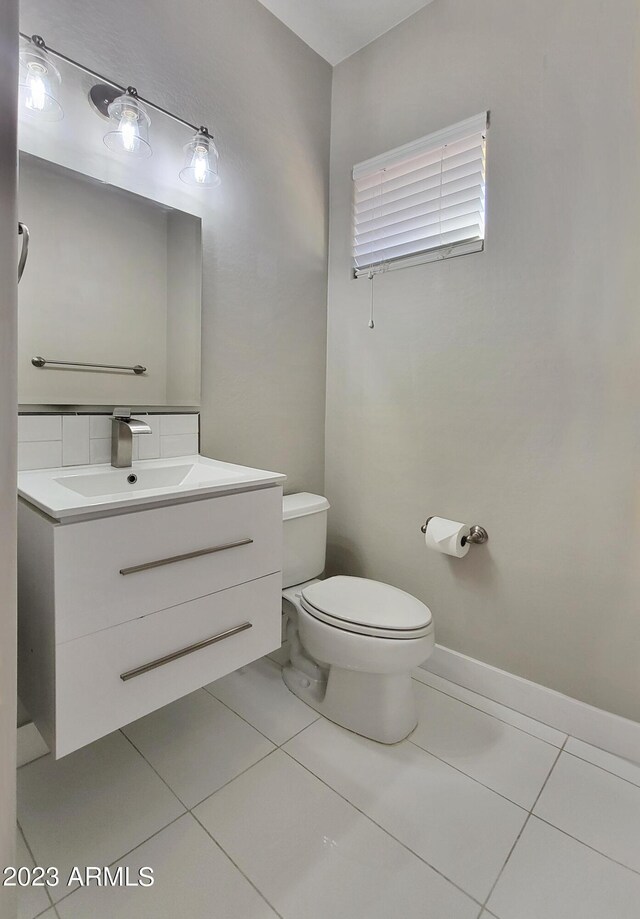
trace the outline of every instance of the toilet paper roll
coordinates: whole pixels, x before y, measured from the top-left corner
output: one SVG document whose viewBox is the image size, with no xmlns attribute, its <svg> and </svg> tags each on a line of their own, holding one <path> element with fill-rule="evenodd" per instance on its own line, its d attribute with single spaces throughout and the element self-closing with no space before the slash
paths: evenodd
<svg viewBox="0 0 640 919">
<path fill-rule="evenodd" d="M 459 558 L 466 556 L 470 547 L 468 542 L 463 543 L 463 539 L 469 534 L 470 528 L 466 524 L 438 517 L 432 517 L 428 522 L 425 535 L 426 548 L 432 549 L 440 553 Z"/>
</svg>

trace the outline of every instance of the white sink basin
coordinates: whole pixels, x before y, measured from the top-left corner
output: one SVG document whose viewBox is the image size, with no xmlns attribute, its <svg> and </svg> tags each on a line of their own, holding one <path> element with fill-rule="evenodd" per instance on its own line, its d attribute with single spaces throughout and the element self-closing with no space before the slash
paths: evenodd
<svg viewBox="0 0 640 919">
<path fill-rule="evenodd" d="M 55 519 L 60 520 L 153 503 L 175 503 L 183 499 L 281 483 L 286 479 L 286 475 L 222 462 L 196 455 L 176 458 L 134 462 L 130 468 L 116 469 L 108 465 L 57 468 L 20 472 L 18 476 L 18 492 L 21 497 Z"/>
<path fill-rule="evenodd" d="M 191 465 L 176 465 L 151 469 L 138 470 L 134 472 L 130 469 L 111 469 L 107 471 L 92 472 L 81 474 L 73 473 L 57 477 L 55 481 L 66 488 L 85 497 L 98 497 L 116 494 L 129 494 L 144 490 L 170 487 L 182 484 L 195 466 Z"/>
</svg>

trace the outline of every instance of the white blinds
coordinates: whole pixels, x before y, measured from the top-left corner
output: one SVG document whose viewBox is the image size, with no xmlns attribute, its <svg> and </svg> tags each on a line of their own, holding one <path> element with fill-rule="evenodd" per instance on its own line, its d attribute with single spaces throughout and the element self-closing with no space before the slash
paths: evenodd
<svg viewBox="0 0 640 919">
<path fill-rule="evenodd" d="M 356 273 L 381 270 L 393 262 L 445 247 L 455 247 L 484 239 L 485 156 L 487 112 L 451 127 L 359 164 L 353 168 L 354 192 L 354 213 L 353 256 Z"/>
</svg>

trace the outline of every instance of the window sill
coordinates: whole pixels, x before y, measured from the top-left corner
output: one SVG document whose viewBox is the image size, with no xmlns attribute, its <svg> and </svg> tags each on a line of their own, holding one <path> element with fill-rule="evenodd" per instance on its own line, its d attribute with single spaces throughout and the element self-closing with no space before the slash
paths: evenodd
<svg viewBox="0 0 640 919">
<path fill-rule="evenodd" d="M 445 246 L 430 250 L 416 255 L 398 259 L 387 263 L 382 267 L 378 265 L 371 267 L 366 267 L 354 269 L 354 278 L 367 278 L 372 270 L 376 274 L 457 257 L 484 251 L 484 239 L 477 239 L 468 242 Z"/>
</svg>

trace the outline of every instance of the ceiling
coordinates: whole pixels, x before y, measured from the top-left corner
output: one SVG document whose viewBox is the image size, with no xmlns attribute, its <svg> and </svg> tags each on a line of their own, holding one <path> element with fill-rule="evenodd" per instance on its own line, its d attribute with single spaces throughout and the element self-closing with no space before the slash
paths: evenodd
<svg viewBox="0 0 640 919">
<path fill-rule="evenodd" d="M 260 2 L 311 47 L 331 64 L 335 65 L 372 41 L 433 0 L 260 0 Z"/>
</svg>

